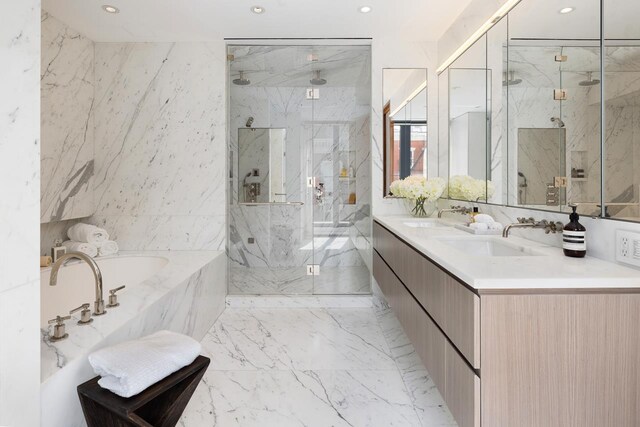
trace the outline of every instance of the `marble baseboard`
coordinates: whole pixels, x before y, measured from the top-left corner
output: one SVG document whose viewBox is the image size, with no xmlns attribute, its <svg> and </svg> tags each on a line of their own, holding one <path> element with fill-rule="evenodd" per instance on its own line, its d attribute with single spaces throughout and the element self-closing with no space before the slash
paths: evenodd
<svg viewBox="0 0 640 427">
<path fill-rule="evenodd" d="M 346 296 L 342 295 L 336 296 L 252 296 L 228 295 L 226 299 L 226 305 L 230 308 L 368 308 L 372 307 L 372 301 L 370 296 Z"/>
</svg>

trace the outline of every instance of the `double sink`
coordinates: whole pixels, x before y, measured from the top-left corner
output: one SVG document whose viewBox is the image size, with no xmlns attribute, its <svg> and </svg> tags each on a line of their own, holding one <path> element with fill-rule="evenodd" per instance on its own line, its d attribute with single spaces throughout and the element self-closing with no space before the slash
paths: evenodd
<svg viewBox="0 0 640 427">
<path fill-rule="evenodd" d="M 535 251 L 528 247 L 512 243 L 501 237 L 497 236 L 441 236 L 434 239 L 448 246 L 469 256 L 482 257 L 504 257 L 543 256 L 546 255 Z M 405 221 L 403 225 L 410 228 L 421 229 L 446 228 L 452 226 L 437 219 L 429 218 L 428 219 Z"/>
</svg>

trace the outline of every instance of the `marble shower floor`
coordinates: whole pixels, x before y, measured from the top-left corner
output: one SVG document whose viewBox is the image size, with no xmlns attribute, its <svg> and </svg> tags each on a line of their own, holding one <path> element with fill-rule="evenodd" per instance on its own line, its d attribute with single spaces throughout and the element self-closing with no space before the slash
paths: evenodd
<svg viewBox="0 0 640 427">
<path fill-rule="evenodd" d="M 203 340 L 203 353 L 211 358 L 210 366 L 178 425 L 187 427 L 230 426 L 319 426 L 456 426 L 453 419 L 391 310 L 382 304 L 372 308 L 227 308 Z"/>
</svg>

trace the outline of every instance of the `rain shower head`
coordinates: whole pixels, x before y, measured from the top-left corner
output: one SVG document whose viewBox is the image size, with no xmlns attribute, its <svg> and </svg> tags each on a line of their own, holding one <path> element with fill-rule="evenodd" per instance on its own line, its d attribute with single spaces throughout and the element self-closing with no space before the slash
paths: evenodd
<svg viewBox="0 0 640 427">
<path fill-rule="evenodd" d="M 503 86 L 508 86 L 517 85 L 521 83 L 522 83 L 522 79 L 516 79 L 515 77 L 515 73 L 514 71 L 510 71 L 507 75 L 507 72 L 503 73 L 503 83 L 502 81 Z"/>
<path fill-rule="evenodd" d="M 240 74 L 239 78 L 232 80 L 233 84 L 241 86 L 245 86 L 250 84 L 251 83 L 250 80 L 245 78 L 244 75 L 244 71 L 240 71 L 239 75 Z"/>
<path fill-rule="evenodd" d="M 601 82 L 597 79 L 593 79 L 593 72 L 587 72 L 587 80 L 582 81 L 578 82 L 579 86 L 585 86 L 585 87 L 597 85 Z"/>
<path fill-rule="evenodd" d="M 327 83 L 327 80 L 320 77 L 320 70 L 316 70 L 315 73 L 315 77 L 310 80 L 310 83 L 315 86 L 323 85 Z"/>
</svg>

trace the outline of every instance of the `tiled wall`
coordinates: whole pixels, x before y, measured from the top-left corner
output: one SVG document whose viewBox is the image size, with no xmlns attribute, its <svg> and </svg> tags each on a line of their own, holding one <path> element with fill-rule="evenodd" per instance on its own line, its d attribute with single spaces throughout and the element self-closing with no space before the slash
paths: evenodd
<svg viewBox="0 0 640 427">
<path fill-rule="evenodd" d="M 2 1 L 3 20 L 0 29 L 0 137 L 0 190 L 2 197 L 0 204 L 0 241 L 4 249 L 0 261 L 0 324 L 3 332 L 0 347 L 0 426 L 39 426 L 39 293 L 38 240 L 40 173 L 39 161 L 40 139 L 40 91 L 40 2 L 36 0 Z"/>
</svg>

